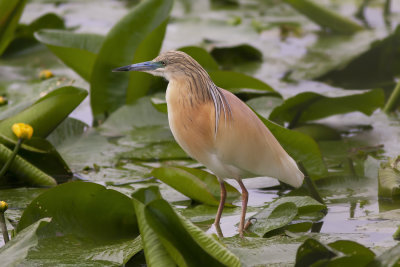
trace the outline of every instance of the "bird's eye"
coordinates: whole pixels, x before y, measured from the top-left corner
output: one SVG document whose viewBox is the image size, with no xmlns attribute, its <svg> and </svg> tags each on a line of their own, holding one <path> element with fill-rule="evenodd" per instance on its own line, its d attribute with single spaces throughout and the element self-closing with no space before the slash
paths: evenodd
<svg viewBox="0 0 400 267">
<path fill-rule="evenodd" d="M 166 66 L 166 62 L 164 61 L 160 61 L 160 63 L 164 66 Z"/>
</svg>

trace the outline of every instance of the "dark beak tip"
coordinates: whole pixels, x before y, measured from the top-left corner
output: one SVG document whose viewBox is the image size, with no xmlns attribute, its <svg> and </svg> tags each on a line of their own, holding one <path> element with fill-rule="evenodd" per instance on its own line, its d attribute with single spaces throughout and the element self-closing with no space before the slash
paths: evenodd
<svg viewBox="0 0 400 267">
<path fill-rule="evenodd" d="M 122 72 L 129 71 L 129 68 L 126 66 L 122 67 L 121 67 L 113 69 L 112 72 Z"/>
</svg>

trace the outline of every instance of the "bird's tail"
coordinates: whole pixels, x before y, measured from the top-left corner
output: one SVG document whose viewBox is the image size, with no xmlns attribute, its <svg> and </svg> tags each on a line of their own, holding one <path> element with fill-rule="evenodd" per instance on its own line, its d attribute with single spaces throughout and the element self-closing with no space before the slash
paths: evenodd
<svg viewBox="0 0 400 267">
<path fill-rule="evenodd" d="M 279 180 L 296 188 L 300 187 L 302 185 L 304 178 L 304 174 L 301 172 L 296 163 L 289 155 L 285 155 L 287 156 L 286 160 L 281 161 L 286 163 L 282 163 L 282 168 L 280 172 L 280 174 L 278 178 Z"/>
</svg>

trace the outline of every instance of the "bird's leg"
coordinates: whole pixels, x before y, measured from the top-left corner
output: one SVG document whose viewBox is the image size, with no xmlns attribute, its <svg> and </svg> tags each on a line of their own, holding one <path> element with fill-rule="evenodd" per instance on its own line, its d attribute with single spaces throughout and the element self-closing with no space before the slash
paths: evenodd
<svg viewBox="0 0 400 267">
<path fill-rule="evenodd" d="M 224 181 L 220 181 L 220 201 L 214 224 L 217 229 L 217 231 L 221 232 L 220 227 L 220 220 L 224 206 L 226 198 L 226 190 L 225 186 Z"/>
<path fill-rule="evenodd" d="M 239 226 L 239 234 L 242 239 L 244 236 L 244 227 L 246 212 L 248 200 L 248 192 L 243 183 L 239 178 L 238 181 L 242 191 L 242 207 L 241 218 Z"/>
</svg>

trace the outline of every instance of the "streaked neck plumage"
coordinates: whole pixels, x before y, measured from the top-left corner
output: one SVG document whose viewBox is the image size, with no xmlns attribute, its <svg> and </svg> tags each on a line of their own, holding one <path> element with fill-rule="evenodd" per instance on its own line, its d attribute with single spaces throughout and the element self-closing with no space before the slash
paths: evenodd
<svg viewBox="0 0 400 267">
<path fill-rule="evenodd" d="M 225 123 L 232 118 L 231 108 L 221 89 L 216 86 L 208 74 L 198 63 L 193 60 L 196 63 L 194 64 L 188 60 L 187 64 L 182 64 L 181 71 L 176 73 L 165 73 L 165 77 L 170 83 L 167 90 L 179 90 L 180 97 L 182 97 L 183 105 L 188 105 L 193 108 L 197 105 L 203 104 L 207 102 L 211 102 L 214 104 L 215 112 L 215 135 L 217 134 L 220 118 L 222 113 Z"/>
</svg>

